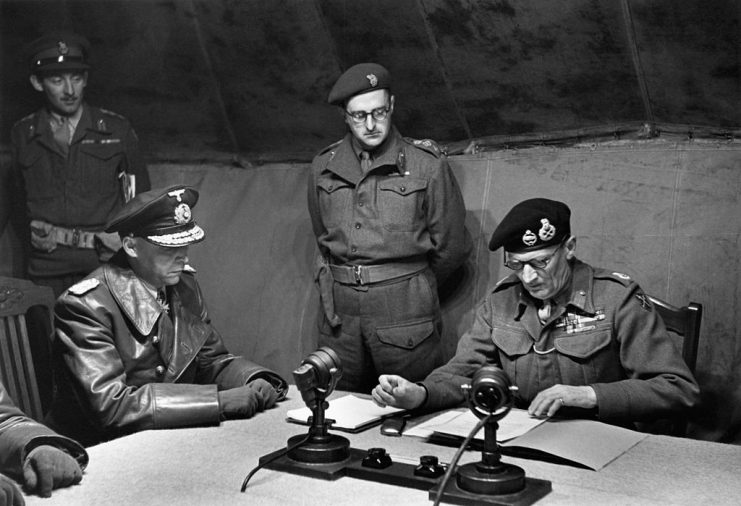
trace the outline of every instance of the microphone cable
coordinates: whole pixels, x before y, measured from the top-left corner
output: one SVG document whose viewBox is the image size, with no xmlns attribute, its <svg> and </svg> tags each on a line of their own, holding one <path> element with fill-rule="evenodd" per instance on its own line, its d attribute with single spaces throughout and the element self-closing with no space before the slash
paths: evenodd
<svg viewBox="0 0 741 506">
<path fill-rule="evenodd" d="M 248 483 L 251 478 L 258 470 L 262 468 L 266 465 L 285 455 L 290 452 L 299 447 L 307 442 L 311 435 L 310 433 L 307 433 L 305 437 L 299 441 L 292 445 L 287 447 L 282 451 L 278 453 L 269 459 L 259 463 L 256 467 L 251 470 L 244 480 L 241 487 L 241 492 L 244 493 L 247 487 Z"/>
<path fill-rule="evenodd" d="M 491 413 L 480 419 L 476 425 L 464 440 L 449 464 L 445 474 L 443 478 L 440 482 L 438 490 L 434 501 L 433 506 L 439 506 L 442 495 L 452 474 L 459 460 L 466 448 L 473 438 L 489 420 L 492 415 Z"/>
</svg>

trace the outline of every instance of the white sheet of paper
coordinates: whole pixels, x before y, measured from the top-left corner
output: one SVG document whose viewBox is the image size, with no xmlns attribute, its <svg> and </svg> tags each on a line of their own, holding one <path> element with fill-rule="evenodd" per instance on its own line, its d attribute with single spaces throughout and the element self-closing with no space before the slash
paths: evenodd
<svg viewBox="0 0 741 506">
<path fill-rule="evenodd" d="M 358 397 L 352 394 L 329 400 L 329 407 L 325 412 L 325 418 L 335 420 L 333 427 L 337 428 L 354 429 L 404 410 L 388 406 L 383 408 L 378 406 L 370 399 Z M 287 411 L 287 421 L 295 421 L 301 423 L 307 423 L 312 413 L 308 407 L 297 409 Z"/>
<path fill-rule="evenodd" d="M 427 438 L 435 432 L 466 438 L 479 419 L 468 408 L 460 408 L 443 412 L 427 421 L 405 431 L 405 435 Z M 498 422 L 497 441 L 502 442 L 522 435 L 547 420 L 530 417 L 526 410 L 516 409 L 511 409 L 509 413 Z M 477 436 L 483 439 L 483 428 Z"/>
<path fill-rule="evenodd" d="M 503 444 L 503 446 L 518 446 L 541 451 L 579 463 L 597 471 L 601 469 L 647 437 L 647 434 L 592 420 L 568 419 L 553 419 L 539 428 Z"/>
<path fill-rule="evenodd" d="M 529 417 L 526 410 L 512 409 L 499 423 L 497 439 L 503 447 L 520 447 L 536 450 L 560 457 L 585 466 L 594 470 L 599 470 L 617 458 L 645 438 L 647 434 L 592 420 L 566 419 L 538 419 Z M 428 438 L 434 433 L 466 438 L 479 420 L 467 407 L 443 412 L 418 425 L 404 431 L 405 436 Z M 481 440 L 485 437 L 482 429 L 474 438 Z"/>
</svg>

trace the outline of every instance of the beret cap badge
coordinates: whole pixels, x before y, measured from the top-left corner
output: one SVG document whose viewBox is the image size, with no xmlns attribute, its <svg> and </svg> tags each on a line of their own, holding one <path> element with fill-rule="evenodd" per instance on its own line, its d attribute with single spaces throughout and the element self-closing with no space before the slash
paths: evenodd
<svg viewBox="0 0 741 506">
<path fill-rule="evenodd" d="M 532 231 L 528 229 L 523 235 L 522 237 L 522 241 L 526 246 L 530 246 L 534 245 L 537 241 L 537 237 L 536 236 Z"/>
<path fill-rule="evenodd" d="M 367 75 L 366 76 L 366 77 L 368 80 L 371 87 L 376 87 L 378 83 L 378 80 L 375 74 L 371 73 Z"/>
<path fill-rule="evenodd" d="M 554 237 L 556 233 L 556 228 L 551 224 L 547 218 L 541 218 L 542 227 L 540 229 L 538 234 L 541 240 L 545 242 L 548 241 Z"/>
</svg>

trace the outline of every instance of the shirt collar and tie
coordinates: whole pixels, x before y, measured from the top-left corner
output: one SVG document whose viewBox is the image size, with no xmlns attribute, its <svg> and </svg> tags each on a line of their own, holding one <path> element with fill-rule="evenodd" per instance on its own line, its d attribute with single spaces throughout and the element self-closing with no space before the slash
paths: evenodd
<svg viewBox="0 0 741 506">
<path fill-rule="evenodd" d="M 49 123 L 55 141 L 65 156 L 68 154 L 70 145 L 82 114 L 77 114 L 73 117 L 64 116 L 51 112 L 49 115 Z"/>
</svg>

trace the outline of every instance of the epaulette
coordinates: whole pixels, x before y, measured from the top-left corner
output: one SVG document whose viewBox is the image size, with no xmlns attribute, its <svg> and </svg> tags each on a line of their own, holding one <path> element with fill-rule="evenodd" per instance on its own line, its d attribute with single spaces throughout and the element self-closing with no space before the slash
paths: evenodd
<svg viewBox="0 0 741 506">
<path fill-rule="evenodd" d="M 20 127 L 23 123 L 31 121 L 34 117 L 36 113 L 32 113 L 15 122 L 12 128 L 15 129 Z M 30 135 L 33 135 L 33 132 L 35 128 L 34 123 L 29 124 L 30 131 Z"/>
<path fill-rule="evenodd" d="M 93 289 L 100 285 L 100 281 L 96 278 L 88 278 L 82 280 L 69 288 L 68 292 L 74 295 L 79 296 L 83 295 Z"/>
<path fill-rule="evenodd" d="M 494 293 L 502 290 L 520 282 L 518 278 L 515 274 L 511 274 L 501 279 L 497 282 L 491 292 Z"/>
<path fill-rule="evenodd" d="M 595 270 L 594 277 L 600 279 L 605 279 L 615 281 L 627 287 L 635 281 L 628 275 L 620 272 L 612 272 L 604 270 Z"/>
<path fill-rule="evenodd" d="M 342 139 L 339 140 L 331 144 L 320 150 L 317 154 L 317 156 L 323 155 L 339 145 L 344 140 Z"/>
<path fill-rule="evenodd" d="M 439 145 L 434 141 L 430 139 L 413 139 L 405 137 L 404 139 L 408 142 L 412 144 L 416 147 L 428 152 L 433 155 L 437 158 L 441 157 L 443 153 Z"/>
<path fill-rule="evenodd" d="M 127 119 L 123 116 L 119 114 L 109 110 L 101 108 L 99 108 L 100 112 L 107 115 L 115 117 L 122 120 L 126 120 Z"/>
<path fill-rule="evenodd" d="M 17 125 L 24 122 L 32 119 L 36 114 L 35 112 L 30 114 L 29 114 L 16 122 L 15 125 Z"/>
</svg>

